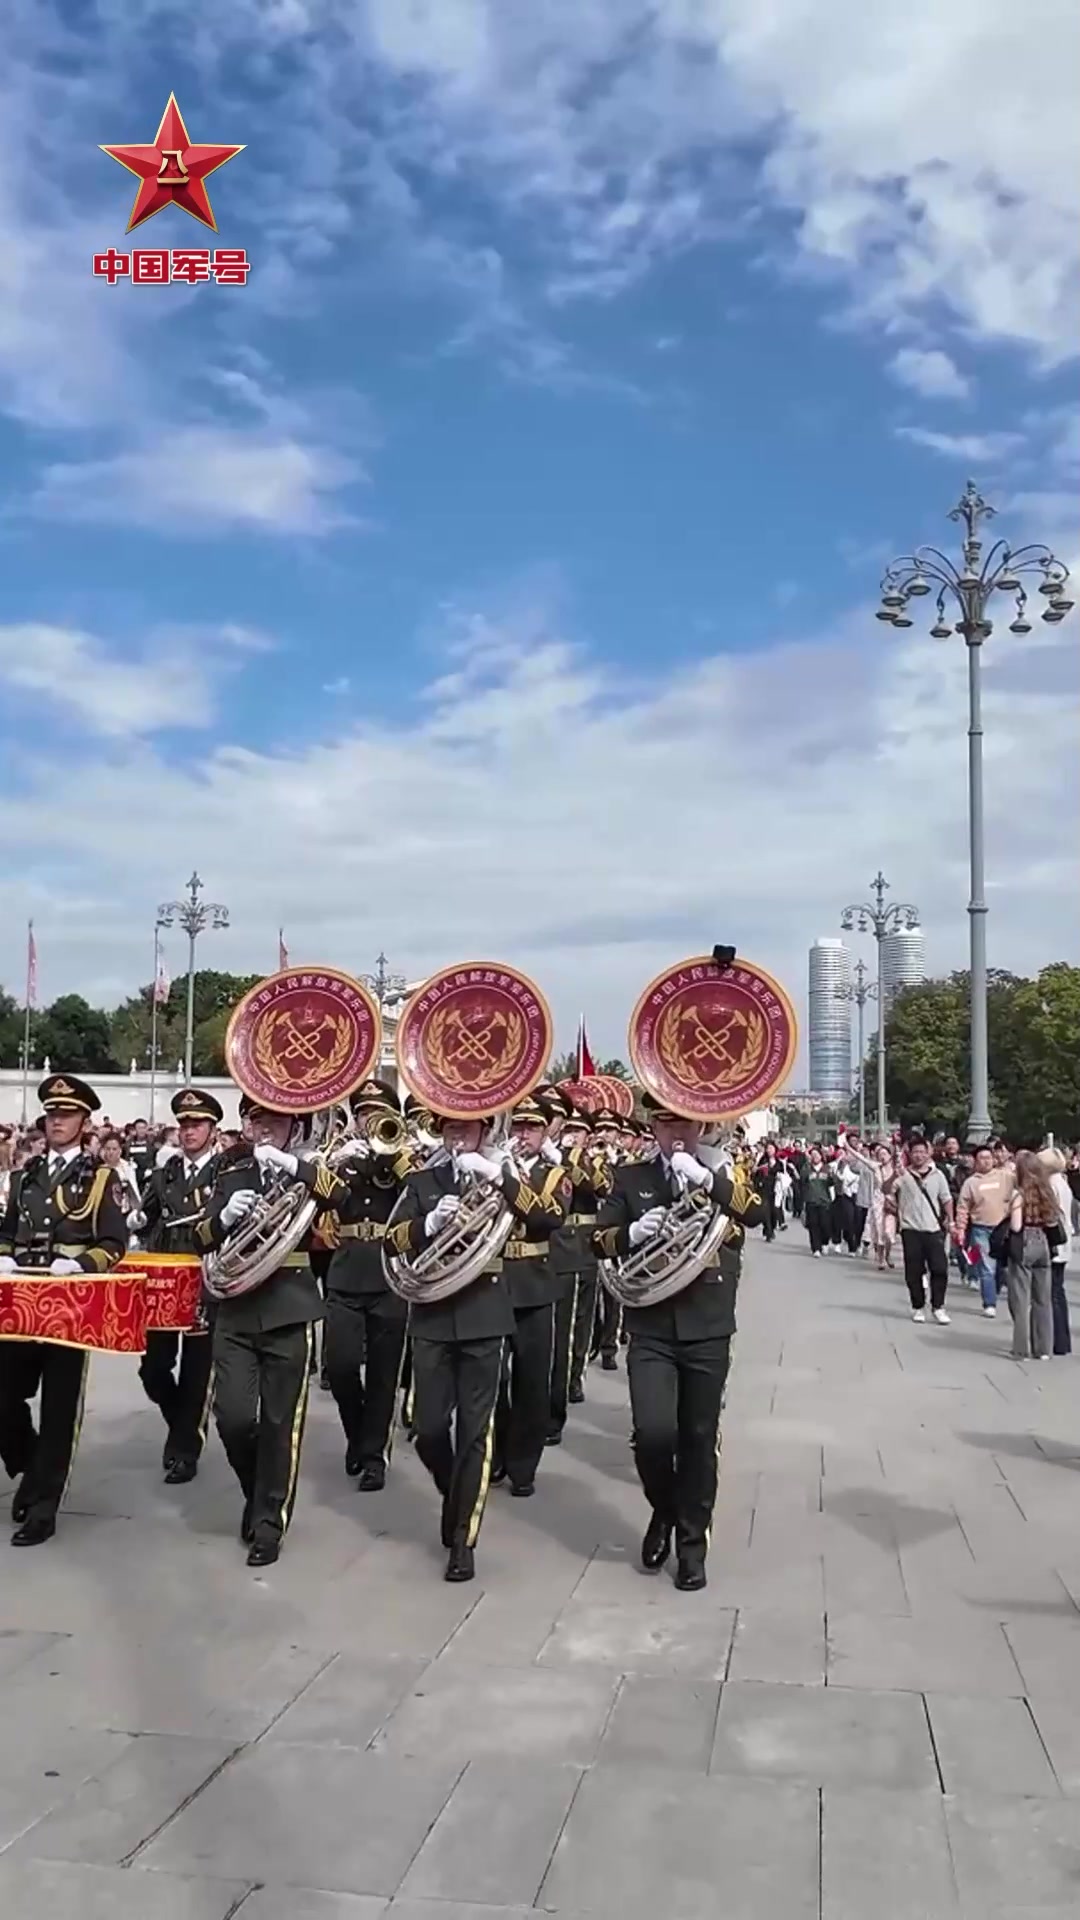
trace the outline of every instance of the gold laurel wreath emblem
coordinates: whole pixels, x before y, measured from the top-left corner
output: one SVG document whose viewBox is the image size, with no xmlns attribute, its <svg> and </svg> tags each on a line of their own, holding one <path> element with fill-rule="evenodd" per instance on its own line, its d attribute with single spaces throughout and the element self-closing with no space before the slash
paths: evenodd
<svg viewBox="0 0 1080 1920">
<path fill-rule="evenodd" d="M 482 1057 L 478 1040 L 473 1059 L 484 1058 L 488 1062 L 472 1075 L 462 1074 L 451 1053 L 454 1031 L 465 1030 L 457 1008 L 444 1006 L 437 1009 L 424 1030 L 423 1043 L 430 1070 L 447 1086 L 471 1092 L 485 1091 L 506 1078 L 518 1063 L 524 1048 L 525 1024 L 523 1017 L 512 1009 L 505 1014 L 498 1012 L 493 1015 L 488 1032 L 496 1028 L 505 1036 L 498 1058 L 492 1058 L 484 1047 Z"/>
<path fill-rule="evenodd" d="M 684 1046 L 681 1031 L 685 1013 L 678 1003 L 673 1001 L 662 1016 L 657 1032 L 657 1045 L 661 1060 L 676 1083 L 690 1089 L 725 1091 L 749 1081 L 760 1064 L 766 1049 L 768 1034 L 766 1022 L 761 1013 L 753 1012 L 744 1017 L 746 1040 L 739 1057 L 728 1067 L 713 1075 L 699 1073 Z"/>
<path fill-rule="evenodd" d="M 334 1039 L 329 1056 L 317 1058 L 304 1072 L 292 1074 L 283 1065 L 275 1045 L 276 1036 L 283 1024 L 291 1028 L 291 1016 L 287 1009 L 281 1009 L 257 1026 L 253 1048 L 256 1065 L 275 1088 L 304 1090 L 321 1085 L 335 1076 L 348 1058 L 353 1042 L 353 1024 L 347 1015 L 342 1014 L 333 1019 Z"/>
</svg>

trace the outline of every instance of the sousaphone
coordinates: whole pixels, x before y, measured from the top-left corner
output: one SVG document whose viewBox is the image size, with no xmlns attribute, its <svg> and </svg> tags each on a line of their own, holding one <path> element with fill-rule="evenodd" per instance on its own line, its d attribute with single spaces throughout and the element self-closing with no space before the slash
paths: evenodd
<svg viewBox="0 0 1080 1920">
<path fill-rule="evenodd" d="M 488 1126 L 527 1096 L 543 1080 L 552 1042 L 552 1017 L 542 993 L 528 977 L 503 963 L 474 961 L 446 968 L 426 981 L 407 1004 L 397 1025 L 396 1050 L 399 1080 L 422 1105 L 440 1118 L 481 1120 Z M 431 1305 L 468 1287 L 499 1255 L 512 1229 L 514 1217 L 499 1186 L 467 1175 L 459 1181 L 461 1204 L 456 1214 L 416 1253 L 400 1254 L 384 1246 L 383 1265 L 389 1287 L 408 1302 Z"/>
<path fill-rule="evenodd" d="M 723 966 L 712 956 L 693 956 L 667 969 L 649 984 L 635 1006 L 628 1028 L 628 1050 L 638 1081 L 667 1112 L 710 1125 L 722 1124 L 766 1103 L 788 1078 L 798 1046 L 795 1010 L 783 988 L 762 969 L 742 959 Z M 668 1208 L 662 1230 L 621 1260 L 601 1262 L 601 1277 L 609 1292 L 627 1309 L 654 1305 L 681 1292 L 715 1262 L 730 1221 L 718 1205 L 704 1202 L 700 1191 L 686 1191 Z"/>
<path fill-rule="evenodd" d="M 308 1129 L 307 1150 L 328 1169 L 345 1146 L 349 1097 L 371 1073 L 381 1049 L 381 1015 L 376 1001 L 360 982 L 335 969 L 287 967 L 260 982 L 240 1000 L 230 1019 L 225 1040 L 225 1062 L 232 1079 L 251 1102 L 269 1111 L 296 1116 Z M 304 1182 L 279 1174 L 266 1184 L 256 1203 L 219 1250 L 204 1261 L 204 1281 L 211 1298 L 225 1299 L 248 1293 L 264 1283 L 301 1244 L 315 1219 L 317 1201 Z"/>
</svg>

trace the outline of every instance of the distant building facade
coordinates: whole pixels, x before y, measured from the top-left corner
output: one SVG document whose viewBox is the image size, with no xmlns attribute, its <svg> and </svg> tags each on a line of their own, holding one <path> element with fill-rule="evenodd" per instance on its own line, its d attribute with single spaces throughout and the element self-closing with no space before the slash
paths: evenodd
<svg viewBox="0 0 1080 1920">
<path fill-rule="evenodd" d="M 851 1026 L 851 1003 L 837 995 L 837 988 L 849 985 L 851 977 L 851 956 L 842 940 L 833 936 L 815 939 L 809 950 L 808 1013 L 809 1088 L 811 1093 L 850 1098 L 853 1072 Z"/>
<path fill-rule="evenodd" d="M 883 940 L 881 958 L 886 1010 L 890 1007 L 898 991 L 906 987 L 919 984 L 926 979 L 926 946 L 924 932 L 919 926 L 909 929 L 901 929 L 886 935 Z"/>
</svg>

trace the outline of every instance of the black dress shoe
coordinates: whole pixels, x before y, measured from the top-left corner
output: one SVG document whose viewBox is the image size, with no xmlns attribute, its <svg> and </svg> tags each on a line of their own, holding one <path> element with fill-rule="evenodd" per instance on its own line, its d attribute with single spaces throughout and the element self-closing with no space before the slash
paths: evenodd
<svg viewBox="0 0 1080 1920">
<path fill-rule="evenodd" d="M 56 1523 L 54 1518 L 26 1518 L 11 1536 L 11 1545 L 19 1547 L 29 1547 L 44 1543 L 52 1538 L 56 1531 Z"/>
<path fill-rule="evenodd" d="M 361 1472 L 357 1484 L 357 1491 L 367 1492 L 382 1491 L 385 1487 L 385 1467 L 368 1464 Z"/>
<path fill-rule="evenodd" d="M 325 1369 L 321 1369 L 319 1376 L 319 1382 L 320 1390 L 327 1393 L 332 1391 L 330 1379 L 328 1374 Z"/>
<path fill-rule="evenodd" d="M 571 1385 L 568 1397 L 569 1403 L 574 1405 L 583 1404 L 585 1400 L 585 1392 L 582 1384 L 576 1382 Z"/>
<path fill-rule="evenodd" d="M 350 1446 L 346 1449 L 345 1464 L 345 1474 L 352 1479 L 361 1473 L 363 1464 L 361 1455 L 358 1450 Z"/>
<path fill-rule="evenodd" d="M 510 1489 L 512 1497 L 519 1498 L 529 1498 L 535 1494 L 536 1489 L 534 1480 L 526 1483 L 516 1482 L 512 1483 Z"/>
<path fill-rule="evenodd" d="M 695 1591 L 705 1588 L 707 1580 L 704 1564 L 691 1563 L 681 1559 L 678 1563 L 674 1583 L 675 1587 L 681 1591 Z"/>
<path fill-rule="evenodd" d="M 489 1477 L 490 1485 L 494 1486 L 502 1484 L 507 1479 L 507 1468 L 499 1462 L 492 1466 Z"/>
<path fill-rule="evenodd" d="M 252 1504 L 249 1500 L 244 1506 L 240 1531 L 240 1537 L 242 1544 L 250 1546 L 254 1538 L 252 1519 Z"/>
<path fill-rule="evenodd" d="M 197 1463 L 193 1461 L 177 1460 L 170 1465 L 164 1476 L 165 1484 L 170 1485 L 179 1485 L 193 1481 L 197 1473 Z"/>
<path fill-rule="evenodd" d="M 641 1552 L 641 1562 L 644 1569 L 650 1572 L 659 1571 L 667 1561 L 671 1552 L 672 1529 L 671 1524 L 654 1513 L 642 1541 Z"/>
<path fill-rule="evenodd" d="M 546 1434 L 544 1443 L 546 1447 L 556 1446 L 561 1445 L 562 1439 L 562 1433 L 561 1429 L 553 1428 Z"/>
<path fill-rule="evenodd" d="M 18 1526 L 26 1520 L 31 1504 L 31 1495 L 20 1490 L 16 1491 L 12 1501 L 11 1512 L 12 1521 Z"/>
<path fill-rule="evenodd" d="M 446 1581 L 453 1583 L 462 1583 L 473 1579 L 475 1575 L 474 1553 L 472 1548 L 462 1544 L 454 1544 L 450 1549 L 444 1577 Z"/>
<path fill-rule="evenodd" d="M 170 1452 L 164 1452 L 162 1459 L 162 1466 L 163 1474 L 167 1475 L 169 1472 L 177 1463 L 178 1456 Z"/>
<path fill-rule="evenodd" d="M 280 1555 L 280 1544 L 275 1540 L 268 1541 L 255 1541 L 250 1547 L 247 1557 L 247 1566 L 252 1567 L 264 1567 L 276 1563 Z"/>
<path fill-rule="evenodd" d="M 616 1355 L 606 1354 L 602 1356 L 601 1366 L 603 1371 L 617 1371 L 617 1360 Z"/>
</svg>

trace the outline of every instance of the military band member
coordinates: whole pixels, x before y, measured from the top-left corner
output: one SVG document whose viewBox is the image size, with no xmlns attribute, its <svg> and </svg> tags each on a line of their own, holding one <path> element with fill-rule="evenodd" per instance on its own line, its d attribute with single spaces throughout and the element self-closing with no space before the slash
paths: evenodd
<svg viewBox="0 0 1080 1920">
<path fill-rule="evenodd" d="M 595 1295 L 595 1312 L 590 1359 L 599 1354 L 603 1371 L 617 1371 L 619 1342 L 622 1329 L 622 1309 L 619 1302 L 599 1283 Z M 600 1109 L 593 1115 L 593 1138 L 598 1157 L 607 1166 L 612 1182 L 617 1167 L 628 1162 L 629 1156 L 624 1143 L 628 1136 L 625 1122 L 610 1109 Z"/>
<path fill-rule="evenodd" d="M 445 1579 L 455 1583 L 474 1578 L 474 1551 L 486 1502 L 492 1463 L 495 1412 L 504 1347 L 514 1328 L 514 1317 L 500 1259 L 493 1259 L 489 1267 L 468 1285 L 439 1302 L 411 1304 L 409 1315 L 413 1376 L 412 1424 L 417 1452 L 442 1497 L 441 1542 L 448 1552 Z M 385 1238 L 389 1248 L 405 1257 L 417 1253 L 456 1216 L 461 1204 L 463 1174 L 483 1172 L 512 1198 L 519 1183 L 494 1153 L 481 1153 L 488 1121 L 433 1117 L 446 1154 L 409 1175 Z"/>
<path fill-rule="evenodd" d="M 503 1249 L 504 1273 L 514 1313 L 514 1326 L 504 1364 L 496 1412 L 494 1481 L 508 1480 L 514 1497 L 529 1497 L 535 1492 L 535 1477 L 550 1425 L 555 1303 L 567 1283 L 551 1262 L 551 1236 L 566 1223 L 572 1195 L 571 1184 L 553 1142 L 544 1154 L 549 1115 L 535 1098 L 520 1101 L 511 1114 L 511 1160 L 504 1161 L 503 1188 L 516 1214 L 516 1224 Z"/>
<path fill-rule="evenodd" d="M 210 1198 L 216 1160 L 215 1129 L 224 1116 L 218 1100 L 206 1091 L 191 1087 L 180 1090 L 170 1103 L 178 1128 L 180 1150 L 149 1173 L 139 1208 L 127 1217 L 128 1228 L 142 1237 L 148 1249 L 158 1253 L 188 1254 L 197 1252 L 194 1229 Z M 201 1328 L 188 1332 L 166 1330 L 150 1331 L 138 1372 L 148 1398 L 160 1409 L 167 1427 L 162 1462 L 166 1484 L 184 1484 L 195 1477 L 206 1435 L 212 1387 L 212 1345 L 207 1316 Z"/>
<path fill-rule="evenodd" d="M 341 1167 L 341 1176 L 349 1192 L 338 1213 L 334 1249 L 326 1278 L 326 1314 L 323 1339 L 326 1370 L 346 1439 L 345 1472 L 357 1478 L 360 1492 L 382 1491 L 389 1462 L 396 1398 L 406 1338 L 407 1305 L 387 1284 L 382 1259 L 386 1226 L 412 1163 L 405 1147 L 400 1153 L 366 1157 L 358 1165 Z M 400 1114 L 398 1096 L 388 1083 L 370 1079 L 359 1088 L 351 1104 L 358 1124 Z"/>
<path fill-rule="evenodd" d="M 106 1273 L 126 1252 L 127 1234 L 118 1184 L 111 1169 L 99 1166 L 82 1147 L 90 1116 L 100 1108 L 98 1097 L 82 1079 L 57 1073 L 45 1078 L 37 1093 L 44 1112 L 45 1151 L 30 1159 L 13 1189 L 0 1226 L 0 1274 L 28 1267 L 63 1278 Z M 79 1435 L 90 1355 L 86 1350 L 43 1341 L 0 1339 L 0 1456 L 9 1475 L 20 1482 L 12 1503 L 13 1546 L 42 1544 L 55 1534 L 57 1514 L 70 1476 Z M 39 1428 L 35 1429 L 29 1404 L 41 1389 Z"/>
<path fill-rule="evenodd" d="M 612 1193 L 601 1205 L 595 1246 L 602 1257 L 621 1260 L 660 1232 L 668 1209 L 683 1189 L 697 1197 L 702 1208 L 717 1204 L 732 1218 L 715 1265 L 665 1302 L 625 1313 L 629 1335 L 628 1368 L 636 1465 L 652 1514 L 641 1548 L 642 1565 L 657 1572 L 669 1558 L 674 1533 L 677 1558 L 676 1587 L 693 1591 L 706 1585 L 705 1559 L 716 1492 L 720 1413 L 735 1324 L 736 1294 L 746 1227 L 760 1224 L 764 1209 L 743 1168 L 711 1170 L 696 1156 L 702 1126 L 679 1117 L 646 1095 L 646 1108 L 659 1151 L 652 1160 L 618 1167 Z"/>
<path fill-rule="evenodd" d="M 556 1303 L 550 1425 L 547 1440 L 550 1445 L 561 1439 L 569 1404 L 580 1404 L 585 1398 L 584 1377 L 589 1357 L 597 1306 L 598 1265 L 593 1243 L 599 1201 L 610 1192 L 614 1180 L 611 1162 L 592 1145 L 589 1118 L 572 1110 L 560 1132 L 561 1159 L 573 1191 L 565 1226 L 552 1236 L 552 1260 L 564 1279 L 564 1290 Z"/>
<path fill-rule="evenodd" d="M 263 1283 L 241 1295 L 215 1302 L 213 1335 L 214 1411 L 220 1439 L 245 1497 L 240 1537 L 249 1548 L 248 1564 L 259 1568 L 276 1562 L 294 1507 L 316 1323 L 323 1317 L 323 1303 L 306 1252 L 296 1251 Z M 311 1122 L 304 1116 L 266 1111 L 244 1096 L 239 1108 L 249 1136 L 231 1155 L 221 1156 L 206 1213 L 195 1228 L 195 1243 L 205 1254 L 219 1249 L 246 1218 L 262 1191 L 280 1174 L 303 1183 L 314 1197 L 319 1214 L 342 1207 L 348 1195 L 342 1180 L 300 1149 Z"/>
</svg>

